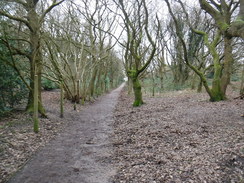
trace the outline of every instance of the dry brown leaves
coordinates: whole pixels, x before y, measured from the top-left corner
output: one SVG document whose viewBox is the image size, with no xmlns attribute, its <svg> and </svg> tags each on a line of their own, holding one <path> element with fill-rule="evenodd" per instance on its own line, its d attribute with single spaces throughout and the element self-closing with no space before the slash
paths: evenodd
<svg viewBox="0 0 244 183">
<path fill-rule="evenodd" d="M 138 108 L 131 107 L 133 98 L 127 96 L 124 91 L 117 106 L 114 126 L 115 130 L 113 138 L 115 150 L 115 164 L 120 167 L 118 173 L 113 182 L 119 183 L 132 182 L 149 183 L 176 182 L 174 183 L 189 182 L 199 183 L 202 182 L 237 182 L 239 183 L 244 182 L 244 118 L 240 116 L 244 111 L 244 101 L 239 99 L 212 103 L 208 101 L 208 97 L 204 94 L 198 94 L 188 91 L 165 94 L 161 97 L 144 97 L 146 104 Z"/>
<path fill-rule="evenodd" d="M 132 98 L 127 96 L 125 92 L 122 93 L 119 103 L 115 112 L 115 117 L 113 141 L 115 152 L 114 158 L 115 166 L 118 166 L 118 173 L 114 180 L 117 183 L 132 182 L 139 183 L 148 182 L 152 183 L 167 182 L 234 182 L 240 183 L 244 182 L 244 118 L 239 116 L 244 113 L 244 101 L 239 99 L 213 103 L 207 101 L 208 97 L 203 94 L 198 94 L 189 91 L 185 92 L 176 92 L 165 94 L 161 97 L 145 97 L 146 104 L 138 108 L 132 108 Z M 59 99 L 58 92 L 44 92 L 43 98 L 47 111 L 48 119 L 41 119 L 40 125 L 40 134 L 33 133 L 31 116 L 21 112 L 15 113 L 11 117 L 0 120 L 0 182 L 5 182 L 9 176 L 26 163 L 33 153 L 49 141 L 67 125 L 72 122 L 72 118 L 76 115 L 72 104 L 66 102 L 65 111 L 66 118 L 62 119 L 59 118 Z M 78 106 L 77 110 L 81 110 L 82 106 Z"/>
</svg>

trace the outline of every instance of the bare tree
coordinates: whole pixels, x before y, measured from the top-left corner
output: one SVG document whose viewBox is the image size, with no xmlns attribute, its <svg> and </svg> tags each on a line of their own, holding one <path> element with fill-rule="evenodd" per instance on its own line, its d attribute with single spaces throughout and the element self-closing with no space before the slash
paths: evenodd
<svg viewBox="0 0 244 183">
<path fill-rule="evenodd" d="M 121 74 L 120 71 L 114 78 L 109 77 L 109 73 L 113 72 L 114 67 L 111 67 L 116 63 L 118 67 L 120 61 L 114 57 L 113 44 L 111 44 L 111 36 L 107 33 L 113 24 L 110 20 L 105 8 L 98 0 L 94 7 L 90 7 L 90 1 L 84 1 L 79 4 L 70 3 L 65 10 L 65 15 L 62 15 L 58 12 L 53 12 L 50 18 L 47 31 L 45 37 L 47 57 L 44 59 L 48 61 L 45 64 L 47 71 L 46 76 L 50 78 L 51 77 L 58 82 L 62 82 L 65 90 L 65 97 L 78 104 L 82 98 L 82 101 L 89 100 L 93 97 L 102 93 L 109 89 L 109 81 L 116 81 Z"/>
<path fill-rule="evenodd" d="M 141 85 L 139 79 L 142 74 L 146 71 L 153 58 L 156 51 L 156 44 L 152 37 L 153 31 L 149 32 L 150 26 L 150 16 L 148 10 L 148 5 L 145 0 L 140 1 L 138 0 L 134 0 L 126 3 L 122 0 L 117 0 L 119 1 L 114 1 L 120 9 L 122 13 L 121 17 L 123 18 L 123 24 L 125 28 L 126 36 L 127 37 L 124 43 L 120 44 L 124 47 L 124 64 L 125 68 L 128 78 L 132 81 L 134 94 L 135 99 L 134 100 L 133 106 L 139 106 L 143 104 L 142 94 L 141 89 Z"/>
</svg>

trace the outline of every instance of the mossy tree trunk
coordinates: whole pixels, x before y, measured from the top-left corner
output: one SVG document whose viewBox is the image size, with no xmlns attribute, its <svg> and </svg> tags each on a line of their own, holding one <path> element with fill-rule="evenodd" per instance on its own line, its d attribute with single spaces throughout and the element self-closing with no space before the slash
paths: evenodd
<svg viewBox="0 0 244 183">
<path fill-rule="evenodd" d="M 212 94 L 210 96 L 210 101 L 216 102 L 214 101 L 220 101 L 225 99 L 225 94 L 222 92 L 221 87 L 221 76 L 220 78 L 221 72 L 221 66 L 219 65 L 214 68 L 215 70 L 214 79 L 213 79 L 211 92 Z"/>
<path fill-rule="evenodd" d="M 204 38 L 204 41 L 208 48 L 213 58 L 214 68 L 214 77 L 213 79 L 211 92 L 210 97 L 210 101 L 220 101 L 225 99 L 226 98 L 224 93 L 222 92 L 221 87 L 221 83 L 222 67 L 220 63 L 220 60 L 219 55 L 217 52 L 216 47 L 220 38 L 220 32 L 217 33 L 215 40 L 211 43 L 208 42 L 208 38 L 207 34 L 203 34 Z"/>
<path fill-rule="evenodd" d="M 134 107 L 141 106 L 143 104 L 142 95 L 141 89 L 141 85 L 139 79 L 137 78 L 138 79 L 133 79 L 133 84 L 134 96 L 134 98 L 135 96 L 133 105 Z"/>
<path fill-rule="evenodd" d="M 26 107 L 26 111 L 32 113 L 34 110 L 34 85 L 35 75 L 39 78 L 38 79 L 38 110 L 40 114 L 44 117 L 46 117 L 46 114 L 45 109 L 42 102 L 41 91 L 41 73 L 42 69 L 41 58 L 41 54 L 39 48 L 37 48 L 37 52 L 40 52 L 38 53 L 34 53 L 33 51 L 33 54 L 30 60 L 30 86 L 31 90 L 29 91 L 28 102 L 27 106 Z M 35 74 L 35 70 L 36 70 L 36 74 Z"/>
<path fill-rule="evenodd" d="M 133 106 L 136 107 L 141 106 L 143 104 L 142 95 L 141 86 L 138 76 L 139 78 L 139 73 L 137 71 L 133 70 L 128 70 L 130 71 L 127 71 L 128 76 L 132 82 L 132 84 L 134 95 L 134 99 Z"/>
</svg>

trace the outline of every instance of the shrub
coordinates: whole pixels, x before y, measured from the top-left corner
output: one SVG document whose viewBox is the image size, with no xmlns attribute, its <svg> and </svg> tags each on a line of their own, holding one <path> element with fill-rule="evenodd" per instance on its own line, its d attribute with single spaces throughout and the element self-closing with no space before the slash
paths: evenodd
<svg viewBox="0 0 244 183">
<path fill-rule="evenodd" d="M 48 79 L 44 78 L 42 80 L 42 86 L 44 90 L 49 90 L 47 91 L 51 90 L 59 88 L 58 87 L 56 83 Z"/>
<path fill-rule="evenodd" d="M 9 66 L 3 63 L 4 62 L 0 59 L 0 106 L 0 115 L 2 115 L 7 111 L 9 111 L 13 109 L 15 105 L 19 104 L 23 99 L 27 98 L 28 90 L 22 81 L 19 77 L 17 73 Z"/>
</svg>

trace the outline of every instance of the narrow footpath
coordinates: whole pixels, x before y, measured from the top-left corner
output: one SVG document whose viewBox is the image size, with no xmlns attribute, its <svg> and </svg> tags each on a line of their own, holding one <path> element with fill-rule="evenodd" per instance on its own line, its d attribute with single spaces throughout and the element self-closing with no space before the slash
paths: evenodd
<svg viewBox="0 0 244 183">
<path fill-rule="evenodd" d="M 124 85 L 122 85 L 110 93 L 102 97 L 96 102 L 78 113 L 73 119 L 74 119 L 63 132 L 37 153 L 8 183 L 107 183 L 111 182 L 110 178 L 116 173 L 116 169 L 111 164 L 112 148 L 112 144 L 109 137 L 112 132 L 113 114 L 120 92 Z"/>
</svg>

